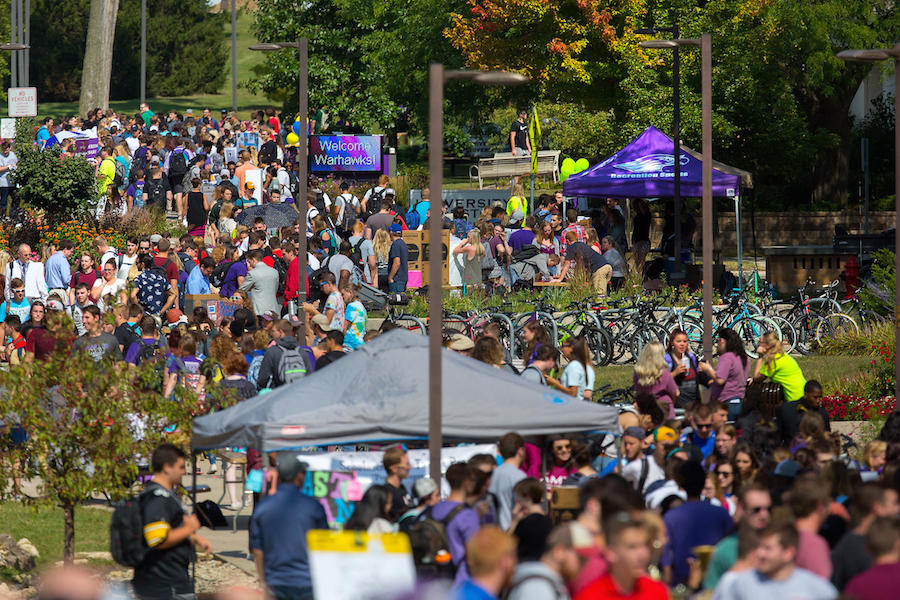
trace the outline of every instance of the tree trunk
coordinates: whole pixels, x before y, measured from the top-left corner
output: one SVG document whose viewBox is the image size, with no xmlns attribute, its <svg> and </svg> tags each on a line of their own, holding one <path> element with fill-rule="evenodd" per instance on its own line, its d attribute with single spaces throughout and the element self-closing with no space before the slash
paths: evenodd
<svg viewBox="0 0 900 600">
<path fill-rule="evenodd" d="M 75 507 L 75 503 L 64 501 L 62 507 L 64 511 L 64 563 L 68 566 L 73 565 L 75 553 L 74 545 L 75 527 L 75 521 L 74 517 Z"/>
<path fill-rule="evenodd" d="M 85 117 L 88 111 L 98 107 L 105 110 L 108 108 L 114 39 L 119 0 L 91 0 L 91 4 L 80 94 L 79 113 L 81 117 Z"/>
</svg>

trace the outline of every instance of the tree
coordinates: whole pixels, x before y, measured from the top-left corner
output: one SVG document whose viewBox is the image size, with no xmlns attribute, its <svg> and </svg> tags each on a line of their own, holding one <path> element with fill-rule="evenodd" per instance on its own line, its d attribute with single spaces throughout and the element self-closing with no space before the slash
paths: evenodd
<svg viewBox="0 0 900 600">
<path fill-rule="evenodd" d="M 86 115 L 88 111 L 96 107 L 108 109 L 112 64 L 113 47 L 119 4 L 119 0 L 91 0 L 80 95 L 79 108 L 80 115 Z"/>
<path fill-rule="evenodd" d="M 79 215 L 96 201 L 98 193 L 94 167 L 81 157 L 72 157 L 62 160 L 60 146 L 55 146 L 46 150 L 40 150 L 33 142 L 36 123 L 33 119 L 17 119 L 16 151 L 18 162 L 13 178 L 19 189 L 19 196 L 22 203 L 45 211 L 51 215 Z"/>
<path fill-rule="evenodd" d="M 165 400 L 159 393 L 142 389 L 128 365 L 96 362 L 84 351 L 69 351 L 66 343 L 62 350 L 51 354 L 49 360 L 0 374 L 0 386 L 5 392 L 3 417 L 6 424 L 15 424 L 27 432 L 27 442 L 0 447 L 0 464 L 8 477 L 41 478 L 39 491 L 43 500 L 61 507 L 64 515 L 64 560 L 70 565 L 74 559 L 75 505 L 95 494 L 104 493 L 115 499 L 127 495 L 131 484 L 138 476 L 138 461 L 147 462 L 154 447 L 168 438 L 165 429 L 171 423 L 185 423 L 187 402 L 181 404 Z M 54 328 L 59 320 L 59 332 L 72 330 L 71 320 L 59 313 L 48 313 L 49 327 Z M 13 480 L 7 480 L 3 493 L 18 493 Z M 139 375 L 146 375 L 153 366 L 149 361 Z"/>
</svg>

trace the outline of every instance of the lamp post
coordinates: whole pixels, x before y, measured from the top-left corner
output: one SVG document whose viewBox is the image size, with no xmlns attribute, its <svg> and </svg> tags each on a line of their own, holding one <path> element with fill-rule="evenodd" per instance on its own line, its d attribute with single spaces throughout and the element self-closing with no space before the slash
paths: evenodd
<svg viewBox="0 0 900 600">
<path fill-rule="evenodd" d="M 141 73 L 140 102 L 143 105 L 146 101 L 146 49 L 147 33 L 146 28 L 147 6 L 147 0 L 141 0 L 141 65 L 140 69 Z"/>
<path fill-rule="evenodd" d="M 671 48 L 673 52 L 673 123 L 672 127 L 674 142 L 673 156 L 674 162 L 673 171 L 674 246 L 675 262 L 673 272 L 670 278 L 679 281 L 684 280 L 684 272 L 681 251 L 681 198 L 680 193 L 681 169 L 680 124 L 680 63 L 679 46 L 683 44 L 667 45 L 660 44 L 670 41 L 679 40 L 679 27 L 675 23 L 672 27 L 661 27 L 636 29 L 634 33 L 649 35 L 664 32 L 672 33 L 673 40 L 655 40 L 639 43 L 641 48 Z"/>
<path fill-rule="evenodd" d="M 702 140 L 702 213 L 703 259 L 703 349 L 705 359 L 710 360 L 712 356 L 712 276 L 713 231 L 712 198 L 712 122 L 711 97 L 711 34 L 702 34 L 701 39 L 679 39 L 668 40 L 651 40 L 639 43 L 639 47 L 659 49 L 671 48 L 677 58 L 679 46 L 701 46 Z M 675 187 L 676 201 L 675 238 L 677 259 L 676 268 L 680 268 L 680 211 L 679 182 L 680 160 L 676 159 L 676 180 Z M 680 142 L 676 139 L 676 148 L 680 151 Z"/>
<path fill-rule="evenodd" d="M 304 278 L 307 267 L 307 243 L 305 213 L 299 208 L 301 200 L 305 206 L 308 188 L 307 157 L 308 139 L 307 135 L 306 118 L 308 111 L 308 42 L 307 38 L 302 38 L 297 42 L 281 42 L 257 44 L 249 47 L 252 51 L 273 51 L 285 48 L 295 48 L 299 50 L 298 95 L 298 115 L 301 121 L 298 158 L 300 189 L 297 195 L 301 198 L 294 198 L 295 206 L 300 214 L 301 226 L 298 249 L 298 283 L 297 314 L 300 318 L 299 336 L 301 340 L 305 339 L 306 331 L 306 320 L 303 314 L 302 305 L 306 299 L 306 292 Z"/>
<path fill-rule="evenodd" d="M 429 227 L 430 238 L 428 260 L 430 274 L 428 283 L 429 321 L 429 425 L 430 475 L 436 482 L 441 480 L 442 421 L 442 399 L 441 394 L 442 376 L 441 363 L 442 341 L 442 284 L 441 280 L 442 266 L 442 221 L 440 208 L 442 201 L 443 152 L 443 87 L 445 82 L 454 79 L 468 79 L 485 86 L 512 86 L 525 84 L 529 79 L 521 74 L 498 71 L 456 70 L 445 71 L 441 63 L 432 63 L 430 67 L 429 114 L 429 181 L 431 197 Z"/>
<path fill-rule="evenodd" d="M 900 112 L 895 104 L 895 293 L 900 292 L 900 236 L 896 234 L 900 227 Z M 839 59 L 850 62 L 875 62 L 884 60 L 893 59 L 895 64 L 895 74 L 900 68 L 900 43 L 896 43 L 891 49 L 846 50 L 836 54 Z M 895 398 L 900 390 L 900 360 L 895 360 Z M 900 347 L 900 318 L 895 323 L 895 356 Z M 895 315 L 900 317 L 900 303 L 895 299 L 896 310 Z"/>
</svg>

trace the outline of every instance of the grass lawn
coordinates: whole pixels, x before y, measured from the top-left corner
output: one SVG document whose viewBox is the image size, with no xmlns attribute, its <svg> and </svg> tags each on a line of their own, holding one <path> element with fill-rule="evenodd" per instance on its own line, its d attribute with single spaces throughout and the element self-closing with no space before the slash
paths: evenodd
<svg viewBox="0 0 900 600">
<path fill-rule="evenodd" d="M 832 393 L 831 385 L 840 377 L 851 375 L 868 366 L 871 361 L 871 357 L 857 356 L 821 356 L 797 356 L 797 361 L 807 379 L 816 379 L 822 384 L 826 394 Z M 624 388 L 632 385 L 633 365 L 618 366 L 612 365 L 595 369 L 596 377 L 595 387 L 610 384 L 611 388 Z"/>
<path fill-rule="evenodd" d="M 64 540 L 64 519 L 62 509 L 48 506 L 42 506 L 35 509 L 18 502 L 0 502 L 0 533 L 10 534 L 17 540 L 24 537 L 29 539 L 39 551 L 40 557 L 36 560 L 38 569 L 62 560 Z M 77 507 L 75 513 L 75 552 L 109 551 L 109 525 L 111 513 L 101 509 Z"/>
</svg>

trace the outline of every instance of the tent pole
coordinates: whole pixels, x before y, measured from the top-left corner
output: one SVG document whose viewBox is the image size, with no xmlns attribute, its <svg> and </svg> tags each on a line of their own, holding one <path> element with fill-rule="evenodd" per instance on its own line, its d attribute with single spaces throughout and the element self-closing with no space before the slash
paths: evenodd
<svg viewBox="0 0 900 600">
<path fill-rule="evenodd" d="M 735 204 L 735 209 L 737 244 L 738 276 L 739 290 L 743 291 L 742 269 L 743 261 L 742 244 L 741 217 L 740 195 L 736 195 L 734 198 Z"/>
<path fill-rule="evenodd" d="M 530 202 L 528 208 L 528 214 L 532 214 L 534 206 L 534 188 L 535 176 L 533 172 L 530 177 Z"/>
</svg>

